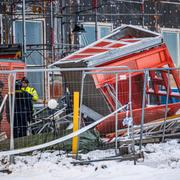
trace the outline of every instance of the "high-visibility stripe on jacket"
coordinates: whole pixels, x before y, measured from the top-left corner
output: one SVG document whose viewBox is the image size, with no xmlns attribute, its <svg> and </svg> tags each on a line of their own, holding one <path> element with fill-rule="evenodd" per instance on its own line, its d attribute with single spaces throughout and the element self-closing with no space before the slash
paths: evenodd
<svg viewBox="0 0 180 180">
<path fill-rule="evenodd" d="M 26 88 L 23 87 L 21 88 L 24 92 L 25 91 L 31 95 L 32 95 L 32 100 L 36 102 L 38 99 L 38 95 L 36 90 L 35 89 L 35 88 L 27 86 Z"/>
</svg>

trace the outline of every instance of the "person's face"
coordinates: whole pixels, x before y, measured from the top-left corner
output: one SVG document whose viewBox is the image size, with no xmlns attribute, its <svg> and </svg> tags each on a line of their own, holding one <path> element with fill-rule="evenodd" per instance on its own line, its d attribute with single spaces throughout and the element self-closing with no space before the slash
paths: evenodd
<svg viewBox="0 0 180 180">
<path fill-rule="evenodd" d="M 26 82 L 22 81 L 22 87 L 27 87 L 28 85 Z"/>
</svg>

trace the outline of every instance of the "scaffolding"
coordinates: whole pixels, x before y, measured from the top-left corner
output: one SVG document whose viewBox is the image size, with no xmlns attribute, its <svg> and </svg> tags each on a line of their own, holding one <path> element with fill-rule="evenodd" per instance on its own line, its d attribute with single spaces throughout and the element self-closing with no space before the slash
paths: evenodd
<svg viewBox="0 0 180 180">
<path fill-rule="evenodd" d="M 150 1 L 146 0 L 68 0 L 1 0 L 0 5 L 0 48 L 6 47 L 11 52 L 18 43 L 23 56 L 14 56 L 24 62 L 25 62 L 27 68 L 48 68 L 48 66 L 85 46 L 79 42 L 82 40 L 86 41 L 85 45 L 89 43 L 88 42 L 84 33 L 86 30 L 83 26 L 84 22 L 91 22 L 94 26 L 94 30 L 95 40 L 98 40 L 100 33 L 98 27 L 99 23 L 111 23 L 113 30 L 123 24 L 130 24 L 144 27 L 157 32 L 161 32 L 161 27 L 174 28 L 180 28 L 180 4 L 179 0 L 164 1 L 158 0 L 154 0 Z M 42 76 L 44 79 L 44 96 L 47 94 L 46 89 L 48 78 L 46 73 Z M 36 31 L 29 32 L 33 25 L 29 25 L 30 21 L 41 27 Z M 55 76 L 53 73 L 51 76 L 53 82 Z M 19 34 L 15 33 L 20 30 Z"/>
<path fill-rule="evenodd" d="M 17 21 L 22 21 L 23 26 L 22 27 L 23 31 L 22 36 L 23 59 L 26 63 L 27 56 L 31 56 L 27 52 L 37 51 L 43 58 L 42 66 L 45 67 L 81 47 L 78 40 L 79 35 L 72 32 L 75 25 L 81 24 L 84 22 L 94 22 L 95 28 L 95 39 L 98 40 L 98 30 L 97 26 L 100 21 L 105 23 L 109 22 L 113 24 L 113 29 L 123 24 L 131 24 L 146 27 L 159 32 L 161 26 L 178 28 L 180 27 L 178 14 L 180 13 L 180 4 L 178 0 L 168 1 L 162 1 L 158 0 L 154 1 L 138 0 L 113 0 L 115 1 L 108 0 L 104 1 L 90 0 L 48 0 L 2 0 L 0 3 L 1 21 L 0 26 L 1 30 L 0 44 L 7 45 L 15 43 L 15 29 L 14 23 Z M 27 43 L 26 21 L 38 20 L 42 22 L 42 39 L 41 43 L 35 43 L 31 44 Z M 171 13 L 171 17 L 166 17 Z M 26 64 L 32 64 L 31 62 Z"/>
</svg>

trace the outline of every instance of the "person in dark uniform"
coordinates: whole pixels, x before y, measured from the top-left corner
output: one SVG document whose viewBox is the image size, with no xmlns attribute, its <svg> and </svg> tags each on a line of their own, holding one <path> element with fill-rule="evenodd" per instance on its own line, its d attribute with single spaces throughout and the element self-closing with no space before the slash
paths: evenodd
<svg viewBox="0 0 180 180">
<path fill-rule="evenodd" d="M 14 138 L 26 136 L 27 134 L 27 130 L 28 122 L 30 122 L 32 118 L 33 109 L 32 100 L 32 96 L 28 93 L 22 90 L 22 85 L 21 81 L 17 80 L 16 79 L 15 94 L 15 98 L 14 115 Z"/>
</svg>

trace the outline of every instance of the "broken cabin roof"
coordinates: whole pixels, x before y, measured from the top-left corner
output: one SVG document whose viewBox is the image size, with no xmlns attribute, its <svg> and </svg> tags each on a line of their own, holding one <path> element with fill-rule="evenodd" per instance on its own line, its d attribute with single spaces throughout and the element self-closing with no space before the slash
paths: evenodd
<svg viewBox="0 0 180 180">
<path fill-rule="evenodd" d="M 157 45 L 162 44 L 163 40 L 161 35 L 157 33 L 138 27 L 131 25 L 124 25 L 120 27 L 113 30 L 112 33 L 105 37 L 79 50 L 69 55 L 50 65 L 50 67 L 53 66 L 57 66 L 62 64 L 73 63 L 81 62 L 81 61 L 87 64 L 87 67 L 92 67 L 100 65 L 111 61 L 114 59 L 129 55 L 130 54 L 134 53 L 157 46 Z"/>
</svg>

